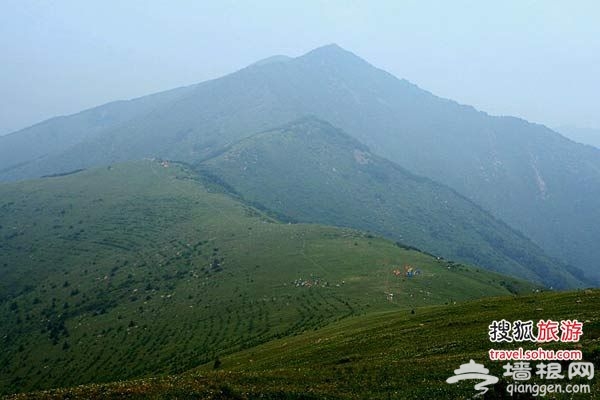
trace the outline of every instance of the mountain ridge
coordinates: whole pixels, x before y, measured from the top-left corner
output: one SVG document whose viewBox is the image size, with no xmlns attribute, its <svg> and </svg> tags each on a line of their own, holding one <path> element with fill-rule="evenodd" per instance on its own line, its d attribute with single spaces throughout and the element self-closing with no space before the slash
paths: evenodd
<svg viewBox="0 0 600 400">
<path fill-rule="evenodd" d="M 339 127 L 368 146 L 376 153 L 415 173 L 451 187 L 526 235 L 552 256 L 585 270 L 586 274 L 600 279 L 596 260 L 600 259 L 600 248 L 594 244 L 600 234 L 600 151 L 570 141 L 548 128 L 511 117 L 492 116 L 468 106 L 436 96 L 373 66 L 354 54 L 335 46 L 326 46 L 285 62 L 249 66 L 227 76 L 193 86 L 185 96 L 165 100 L 165 105 L 145 114 L 131 118 L 124 124 L 104 130 L 93 137 L 73 145 L 63 152 L 41 158 L 30 158 L 28 164 L 8 170 L 0 163 L 0 180 L 20 179 L 146 157 L 159 157 L 193 163 L 250 134 L 280 125 L 311 113 Z M 0 137 L 0 149 L 8 147 Z M 87 127 L 83 122 L 79 129 L 86 131 Z"/>
<path fill-rule="evenodd" d="M 327 122 L 314 117 L 305 117 L 271 130 L 255 134 L 227 147 L 224 151 L 195 165 L 201 173 L 208 173 L 245 200 L 287 216 L 294 221 L 352 227 L 373 232 L 417 247 L 426 251 L 446 258 L 487 267 L 498 272 L 506 273 L 560 287 L 569 286 L 578 281 L 566 273 L 562 278 L 556 267 L 557 262 L 549 258 L 523 235 L 497 219 L 455 190 L 413 173 L 390 161 L 373 154 L 367 146 Z M 532 254 L 531 258 L 523 257 L 525 253 Z"/>
</svg>

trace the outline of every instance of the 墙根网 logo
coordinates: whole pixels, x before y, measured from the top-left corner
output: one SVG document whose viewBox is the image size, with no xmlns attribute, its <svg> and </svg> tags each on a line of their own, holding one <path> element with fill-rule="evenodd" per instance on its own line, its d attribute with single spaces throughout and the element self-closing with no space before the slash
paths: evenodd
<svg viewBox="0 0 600 400">
<path fill-rule="evenodd" d="M 478 364 L 473 359 L 467 364 L 462 364 L 459 369 L 454 370 L 455 375 L 448 378 L 445 382 L 452 384 L 464 380 L 478 380 L 482 381 L 474 385 L 474 389 L 480 391 L 474 397 L 482 396 L 490 389 L 485 386 L 496 384 L 499 380 L 499 378 L 489 374 L 489 370 L 482 364 Z"/>
</svg>

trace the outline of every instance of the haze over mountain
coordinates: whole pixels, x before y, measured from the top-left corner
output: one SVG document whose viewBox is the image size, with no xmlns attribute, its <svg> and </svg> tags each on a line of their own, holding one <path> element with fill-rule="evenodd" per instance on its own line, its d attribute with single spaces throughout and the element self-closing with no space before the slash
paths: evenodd
<svg viewBox="0 0 600 400">
<path fill-rule="evenodd" d="M 549 254 L 584 270 L 589 276 L 598 277 L 597 262 L 600 257 L 600 249 L 595 243 L 600 234 L 600 151 L 568 140 L 548 128 L 511 117 L 495 117 L 449 100 L 439 98 L 404 80 L 398 79 L 335 45 L 328 45 L 293 59 L 281 57 L 257 63 L 225 77 L 152 97 L 151 104 L 146 98 L 104 106 L 70 117 L 51 120 L 0 139 L 0 177 L 6 180 L 21 179 L 144 157 L 158 157 L 193 162 L 207 158 L 240 139 L 309 114 L 333 124 L 368 146 L 376 154 L 383 156 L 415 173 L 448 185 L 531 238 Z M 49 138 L 57 144 L 50 149 L 35 145 L 39 138 Z"/>
</svg>

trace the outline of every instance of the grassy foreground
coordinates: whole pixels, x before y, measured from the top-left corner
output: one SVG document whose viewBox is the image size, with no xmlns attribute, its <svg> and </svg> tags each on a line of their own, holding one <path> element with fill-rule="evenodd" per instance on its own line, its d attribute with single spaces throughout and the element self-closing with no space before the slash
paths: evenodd
<svg viewBox="0 0 600 400">
<path fill-rule="evenodd" d="M 472 381 L 450 386 L 445 381 L 459 365 L 471 359 L 484 364 L 493 375 L 502 377 L 502 362 L 489 360 L 486 352 L 491 348 L 511 348 L 506 345 L 492 345 L 488 340 L 487 328 L 490 321 L 505 318 L 509 321 L 531 319 L 577 319 L 584 322 L 584 334 L 580 343 L 544 345 L 544 348 L 567 349 L 582 349 L 585 361 L 600 363 L 600 289 L 564 293 L 544 293 L 515 297 L 491 298 L 450 305 L 423 307 L 413 314 L 404 310 L 375 313 L 349 318 L 318 330 L 270 342 L 220 359 L 221 365 L 216 369 L 213 362 L 181 375 L 160 377 L 9 396 L 9 399 L 125 398 L 230 399 L 449 399 L 470 398 L 474 394 Z M 511 398 L 503 391 L 508 378 L 502 378 L 484 398 Z M 596 377 L 590 381 L 572 381 L 591 384 L 591 394 L 573 398 L 600 398 L 600 386 Z M 547 398 L 572 398 L 566 395 Z"/>
<path fill-rule="evenodd" d="M 533 286 L 501 275 L 445 261 L 360 231 L 307 224 L 284 224 L 202 182 L 184 166 L 147 160 L 62 176 L 0 186 L 0 394 L 4 394 L 183 372 L 223 356 L 278 338 L 313 330 L 346 317 L 387 310 L 409 310 L 419 307 L 490 296 L 499 296 L 532 291 Z M 403 272 L 406 264 L 421 272 L 412 278 L 394 274 L 395 269 Z"/>
</svg>

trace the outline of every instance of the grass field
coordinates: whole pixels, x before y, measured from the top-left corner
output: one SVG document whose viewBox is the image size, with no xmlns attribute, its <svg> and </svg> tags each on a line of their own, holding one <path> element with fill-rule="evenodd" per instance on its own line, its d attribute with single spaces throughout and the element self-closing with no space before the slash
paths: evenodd
<svg viewBox="0 0 600 400">
<path fill-rule="evenodd" d="M 584 322 L 584 333 L 579 343 L 543 345 L 545 349 L 582 349 L 584 360 L 592 362 L 597 366 L 600 361 L 600 290 L 587 290 L 567 293 L 541 293 L 533 295 L 484 299 L 456 304 L 420 308 L 413 314 L 404 310 L 377 312 L 348 318 L 317 330 L 290 337 L 274 340 L 259 346 L 220 358 L 221 363 L 218 369 L 211 363 L 180 375 L 80 387 L 8 397 L 14 399 L 106 398 L 244 399 L 464 399 L 474 396 L 473 381 L 466 381 L 453 386 L 444 382 L 458 366 L 472 359 L 485 365 L 492 375 L 501 377 L 500 381 L 482 398 L 489 399 L 514 398 L 532 398 L 527 396 L 511 397 L 504 391 L 509 378 L 502 378 L 502 361 L 489 361 L 487 353 L 490 348 L 514 349 L 515 345 L 492 345 L 488 338 L 488 326 L 491 321 L 503 318 L 508 320 L 577 319 Z M 593 399 L 600 398 L 599 379 L 575 380 L 570 382 L 591 384 L 591 394 L 576 396 L 550 396 L 546 398 L 574 398 Z M 538 347 L 530 343 L 526 348 Z"/>
<path fill-rule="evenodd" d="M 224 194 L 216 187 L 201 185 L 195 174 L 183 166 L 147 160 L 62 176 L 0 186 L 0 336 L 4 350 L 0 354 L 0 394 L 181 372 L 261 343 L 319 328 L 348 317 L 389 310 L 401 310 L 405 314 L 421 306 L 452 303 L 487 296 L 531 292 L 535 287 L 510 278 L 436 258 L 359 231 L 314 225 L 280 223 L 263 213 Z M 420 273 L 410 278 L 403 271 L 408 264 Z"/>
</svg>

